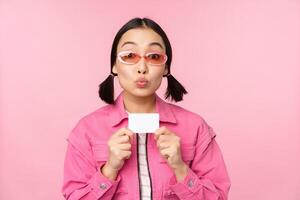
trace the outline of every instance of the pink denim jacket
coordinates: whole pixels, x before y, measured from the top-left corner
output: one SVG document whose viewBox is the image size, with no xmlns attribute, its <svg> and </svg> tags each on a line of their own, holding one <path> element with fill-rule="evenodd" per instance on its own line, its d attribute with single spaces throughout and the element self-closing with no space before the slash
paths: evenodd
<svg viewBox="0 0 300 200">
<path fill-rule="evenodd" d="M 183 182 L 177 182 L 175 174 L 168 165 L 167 161 L 160 155 L 154 139 L 154 134 L 147 134 L 146 144 L 147 148 L 147 160 L 149 167 L 149 172 L 152 192 L 151 196 L 153 200 L 170 199 L 207 200 L 226 200 L 231 184 L 223 158 L 221 151 L 215 140 L 215 134 L 213 130 L 205 121 L 201 116 L 176 105 L 164 101 L 156 93 L 156 110 L 160 115 L 160 126 L 165 126 L 181 138 L 181 152 L 183 161 L 189 166 L 188 173 Z M 115 101 L 115 105 L 106 105 L 81 118 L 72 130 L 67 138 L 68 144 L 64 164 L 64 176 L 62 188 L 62 192 L 65 199 L 74 200 L 94 200 L 99 199 L 108 200 L 112 199 L 131 200 L 140 200 L 140 192 L 138 170 L 138 154 L 137 149 L 138 145 L 138 137 L 135 136 L 132 145 L 132 153 L 130 158 L 126 160 L 115 181 L 111 181 L 100 172 L 99 168 L 103 166 L 108 158 L 108 149 L 107 142 L 111 134 L 123 127 L 127 127 L 128 123 L 128 115 L 124 108 L 123 99 L 123 93 L 121 92 Z"/>
</svg>

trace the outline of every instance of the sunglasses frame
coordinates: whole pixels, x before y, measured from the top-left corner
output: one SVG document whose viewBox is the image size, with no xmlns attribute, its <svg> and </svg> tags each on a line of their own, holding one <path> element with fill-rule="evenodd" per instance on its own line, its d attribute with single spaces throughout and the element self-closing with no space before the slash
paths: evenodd
<svg viewBox="0 0 300 200">
<path fill-rule="evenodd" d="M 133 51 L 122 51 L 117 54 L 117 56 L 118 60 L 122 63 L 124 64 L 131 65 L 137 64 L 141 59 L 143 57 L 145 60 L 147 64 L 152 65 L 159 66 L 165 64 L 168 58 L 166 54 L 160 52 L 154 51 L 148 52 L 144 55 L 142 56 L 139 54 Z M 153 54 L 153 53 L 162 55 L 164 58 L 164 62 L 160 64 L 157 64 L 149 63 L 147 57 L 149 54 Z M 133 53 L 139 56 L 139 60 L 135 63 L 128 63 L 121 59 L 121 56 L 127 53 Z"/>
</svg>

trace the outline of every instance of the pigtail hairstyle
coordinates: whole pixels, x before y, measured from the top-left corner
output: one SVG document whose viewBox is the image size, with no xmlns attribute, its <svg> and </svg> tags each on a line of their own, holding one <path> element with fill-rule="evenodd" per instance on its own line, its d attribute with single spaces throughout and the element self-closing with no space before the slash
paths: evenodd
<svg viewBox="0 0 300 200">
<path fill-rule="evenodd" d="M 109 104 L 113 104 L 114 102 L 114 76 L 115 75 L 111 74 L 99 85 L 99 92 L 98 90 L 99 96 L 99 97 L 107 103 Z"/>
<path fill-rule="evenodd" d="M 167 89 L 165 93 L 165 99 L 171 98 L 171 100 L 174 100 L 176 102 L 181 101 L 183 99 L 183 95 L 186 94 L 187 94 L 187 92 L 183 86 L 170 74 L 167 75 L 167 80 L 168 84 Z"/>
<path fill-rule="evenodd" d="M 161 36 L 166 48 L 166 54 L 168 58 L 166 64 L 168 70 L 168 74 L 162 76 L 167 78 L 168 84 L 167 89 L 165 93 L 165 99 L 169 98 L 177 102 L 182 100 L 184 94 L 187 94 L 187 92 L 183 86 L 170 74 L 170 69 L 172 58 L 172 50 L 171 45 L 168 38 L 166 34 L 163 30 L 157 23 L 152 20 L 148 18 L 133 18 L 121 27 L 121 28 L 117 33 L 114 39 L 111 50 L 111 57 L 110 61 L 111 67 L 111 74 L 99 85 L 99 89 L 98 93 L 100 98 L 105 102 L 109 104 L 114 104 L 114 76 L 117 76 L 117 74 L 112 72 L 113 67 L 115 63 L 117 56 L 117 46 L 121 38 L 124 33 L 131 29 L 138 28 L 150 28 L 154 31 Z"/>
</svg>

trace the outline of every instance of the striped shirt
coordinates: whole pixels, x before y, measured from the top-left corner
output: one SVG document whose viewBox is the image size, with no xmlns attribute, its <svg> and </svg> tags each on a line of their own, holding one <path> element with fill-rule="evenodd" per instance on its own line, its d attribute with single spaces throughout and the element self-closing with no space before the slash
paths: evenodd
<svg viewBox="0 0 300 200">
<path fill-rule="evenodd" d="M 139 165 L 139 169 L 140 175 L 139 173 L 140 183 L 140 187 L 142 196 L 142 200 L 150 200 L 151 198 L 151 191 L 149 174 L 146 155 L 147 157 L 146 150 L 146 134 L 148 133 L 138 133 L 139 138 L 138 147 Z"/>
<path fill-rule="evenodd" d="M 148 133 L 137 133 L 138 137 L 138 154 L 139 174 L 140 186 L 141 196 L 141 200 L 151 200 L 151 190 L 149 173 L 148 168 L 146 149 L 146 134 Z M 126 110 L 127 113 L 129 114 L 130 113 Z"/>
</svg>

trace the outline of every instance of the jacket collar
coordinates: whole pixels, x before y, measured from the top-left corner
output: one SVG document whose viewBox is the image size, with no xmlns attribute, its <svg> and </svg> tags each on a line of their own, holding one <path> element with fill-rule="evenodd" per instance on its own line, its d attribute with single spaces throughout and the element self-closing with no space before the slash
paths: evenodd
<svg viewBox="0 0 300 200">
<path fill-rule="evenodd" d="M 116 126 L 117 125 L 124 119 L 128 118 L 128 114 L 125 110 L 124 104 L 123 101 L 123 90 L 118 96 L 115 101 L 114 104 L 111 104 L 112 107 L 109 111 L 109 122 L 110 120 L 112 126 Z M 171 109 L 169 104 L 163 100 L 155 93 L 155 104 L 156 112 L 159 113 L 159 120 L 163 122 L 176 123 L 177 123 L 175 116 L 172 109 Z"/>
</svg>

